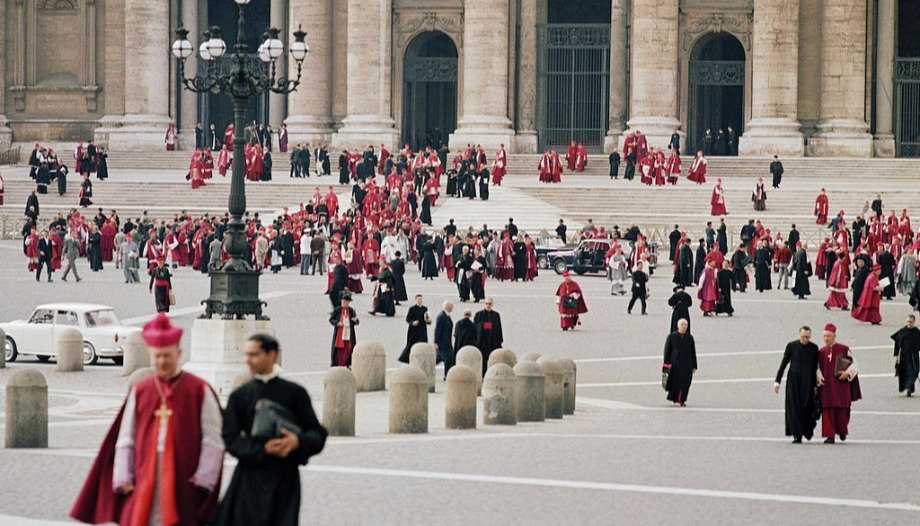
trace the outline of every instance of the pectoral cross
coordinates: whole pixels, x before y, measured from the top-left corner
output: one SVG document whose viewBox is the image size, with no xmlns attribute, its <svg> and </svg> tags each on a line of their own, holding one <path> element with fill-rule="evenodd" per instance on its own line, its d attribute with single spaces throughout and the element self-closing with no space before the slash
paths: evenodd
<svg viewBox="0 0 920 526">
<path fill-rule="evenodd" d="M 162 426 L 173 413 L 167 406 L 165 400 L 162 400 L 159 409 L 154 412 L 155 416 L 159 418 Z"/>
</svg>

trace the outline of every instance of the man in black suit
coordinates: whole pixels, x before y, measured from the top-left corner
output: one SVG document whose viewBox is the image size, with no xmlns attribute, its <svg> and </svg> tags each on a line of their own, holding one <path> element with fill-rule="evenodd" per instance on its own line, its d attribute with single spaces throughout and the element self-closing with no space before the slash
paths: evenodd
<svg viewBox="0 0 920 526">
<path fill-rule="evenodd" d="M 52 283 L 51 275 L 53 271 L 52 266 L 52 243 L 49 232 L 46 230 L 42 230 L 42 236 L 38 242 L 38 264 L 36 272 L 36 281 L 40 281 L 43 266 L 47 267 L 47 281 Z"/>
</svg>

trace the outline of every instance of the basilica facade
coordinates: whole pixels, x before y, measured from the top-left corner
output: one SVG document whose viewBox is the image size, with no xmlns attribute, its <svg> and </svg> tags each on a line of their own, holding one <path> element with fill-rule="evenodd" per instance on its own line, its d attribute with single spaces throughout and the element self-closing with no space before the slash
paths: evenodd
<svg viewBox="0 0 920 526">
<path fill-rule="evenodd" d="M 454 149 L 473 142 L 492 150 L 503 144 L 512 152 L 536 152 L 578 141 L 596 153 L 620 147 L 623 135 L 641 129 L 655 146 L 666 147 L 674 130 L 681 134 L 684 153 L 701 146 L 706 131 L 735 130 L 738 155 L 920 157 L 920 8 L 915 0 L 252 0 L 245 8 L 245 40 L 254 53 L 267 26 L 280 28 L 287 44 L 298 27 L 306 31 L 310 49 L 296 93 L 264 96 L 251 100 L 248 119 L 277 128 L 285 122 L 291 141 L 327 144 L 333 149 L 447 143 Z M 178 124 L 181 145 L 193 143 L 195 123 L 224 129 L 233 117 L 227 95 L 198 94 L 182 89 L 177 64 L 168 51 L 178 26 L 188 28 L 196 48 L 210 26 L 219 26 L 229 46 L 237 40 L 237 7 L 234 0 L 0 0 L 0 149 L 14 142 L 96 140 L 120 150 L 160 149 L 169 122 Z M 221 67 L 196 57 L 185 66 L 185 76 Z M 294 61 L 282 57 L 275 67 L 296 75 Z"/>
</svg>

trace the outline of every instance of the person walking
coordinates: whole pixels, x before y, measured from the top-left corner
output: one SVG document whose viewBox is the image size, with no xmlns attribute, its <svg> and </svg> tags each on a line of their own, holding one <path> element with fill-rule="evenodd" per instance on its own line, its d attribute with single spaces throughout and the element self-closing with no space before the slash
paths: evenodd
<svg viewBox="0 0 920 526">
<path fill-rule="evenodd" d="M 161 256 L 157 258 L 157 266 L 149 271 L 150 277 L 149 290 L 155 297 L 155 303 L 157 312 L 168 312 L 173 298 L 171 284 L 171 274 L 165 263 L 165 257 Z"/>
<path fill-rule="evenodd" d="M 689 310 L 692 305 L 692 297 L 687 293 L 682 285 L 678 285 L 673 288 L 673 293 L 667 304 L 672 307 L 672 314 L 671 319 L 670 332 L 677 331 L 679 320 L 686 320 L 688 324 L 688 333 L 690 330 L 690 321 Z"/>
<path fill-rule="evenodd" d="M 898 391 L 910 398 L 915 390 L 915 384 L 920 372 L 920 330 L 916 326 L 916 317 L 912 314 L 907 314 L 906 325 L 891 336 L 894 343 L 895 371 L 898 378 Z"/>
<path fill-rule="evenodd" d="M 442 306 L 442 310 L 438 315 L 436 319 L 434 333 L 434 342 L 437 348 L 437 360 L 444 363 L 444 375 L 445 381 L 450 369 L 454 364 L 455 358 L 455 351 L 452 340 L 454 323 L 451 318 L 451 314 L 454 306 L 451 301 L 445 300 Z"/>
<path fill-rule="evenodd" d="M 610 295 L 626 295 L 626 289 L 624 284 L 628 276 L 627 264 L 627 260 L 622 250 L 622 246 L 616 244 L 613 255 L 608 258 L 608 279 L 612 282 Z"/>
<path fill-rule="evenodd" d="M 574 330 L 576 326 L 581 324 L 579 316 L 588 311 L 579 285 L 572 280 L 569 272 L 565 271 L 562 275 L 564 281 L 559 285 L 555 294 L 560 316 L 560 324 L 563 331 Z"/>
<path fill-rule="evenodd" d="M 52 245 L 49 232 L 46 230 L 42 230 L 42 235 L 37 244 L 38 264 L 36 271 L 36 281 L 39 282 L 40 280 L 43 267 L 46 267 L 47 277 L 47 282 L 52 282 L 51 275 L 53 271 L 52 264 Z"/>
<path fill-rule="evenodd" d="M 407 311 L 406 321 L 408 325 L 407 334 L 407 342 L 403 351 L 399 357 L 399 361 L 408 364 L 410 360 L 410 352 L 413 345 L 417 343 L 428 343 L 427 327 L 431 322 L 427 307 L 423 305 L 423 297 L 420 293 L 415 296 L 415 304 Z"/>
<path fill-rule="evenodd" d="M 631 290 L 632 295 L 628 307 L 628 314 L 631 314 L 632 309 L 638 299 L 641 303 L 641 315 L 647 315 L 646 308 L 647 310 L 646 300 L 649 294 L 647 288 L 648 276 L 643 270 L 643 263 L 639 261 L 632 273 L 632 280 L 633 282 Z"/>
<path fill-rule="evenodd" d="M 308 392 L 299 384 L 280 378 L 276 364 L 281 349 L 275 337 L 264 334 L 256 334 L 247 341 L 245 351 L 246 364 L 254 378 L 231 393 L 223 417 L 222 436 L 228 453 L 239 460 L 214 520 L 216 526 L 293 526 L 298 525 L 302 494 L 299 468 L 323 450 L 328 433 L 316 418 Z M 265 436 L 252 433 L 254 421 L 263 413 L 263 408 L 277 407 L 290 417 L 292 430 L 282 424 L 278 426 L 279 433 Z"/>
<path fill-rule="evenodd" d="M 803 436 L 806 440 L 811 440 L 816 426 L 815 405 L 816 372 L 818 367 L 818 346 L 810 341 L 811 329 L 807 326 L 802 326 L 799 330 L 798 339 L 787 344 L 774 384 L 774 393 L 779 395 L 783 374 L 788 366 L 789 369 L 785 391 L 785 435 L 794 437 L 792 443 L 801 444 Z"/>
<path fill-rule="evenodd" d="M 353 349 L 356 344 L 356 336 L 354 327 L 360 323 L 356 312 L 350 305 L 352 298 L 351 293 L 345 292 L 341 296 L 340 305 L 334 309 L 330 316 L 329 321 L 334 328 L 331 352 L 331 367 L 351 367 Z"/>
<path fill-rule="evenodd" d="M 836 342 L 836 325 L 829 323 L 824 327 L 823 336 L 825 346 L 819 350 L 817 378 L 821 408 L 822 432 L 826 444 L 835 444 L 835 434 L 844 442 L 849 434 L 848 428 L 852 403 L 861 399 L 861 392 L 858 380 L 858 370 L 852 353 L 848 346 Z"/>
<path fill-rule="evenodd" d="M 69 274 L 72 270 L 77 282 L 81 282 L 75 263 L 76 260 L 79 256 L 79 244 L 69 232 L 65 238 L 63 246 L 63 255 L 67 262 L 67 265 L 61 279 L 66 282 Z"/>
<path fill-rule="evenodd" d="M 119 255 L 122 262 L 123 271 L 125 279 L 125 283 L 140 283 L 138 271 L 139 267 L 139 251 L 137 243 L 133 240 L 133 236 L 130 233 L 125 235 L 125 242 L 121 244 L 119 251 Z"/>
<path fill-rule="evenodd" d="M 669 334 L 665 343 L 662 371 L 663 377 L 662 384 L 667 393 L 667 400 L 685 407 L 693 376 L 698 368 L 695 342 L 692 335 L 688 333 L 689 321 L 682 319 L 678 321 L 678 330 Z"/>
</svg>

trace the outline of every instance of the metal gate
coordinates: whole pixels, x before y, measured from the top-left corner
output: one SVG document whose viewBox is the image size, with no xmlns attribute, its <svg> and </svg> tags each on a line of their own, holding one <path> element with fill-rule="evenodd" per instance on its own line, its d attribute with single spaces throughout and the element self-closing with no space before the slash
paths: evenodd
<svg viewBox="0 0 920 526">
<path fill-rule="evenodd" d="M 745 61 L 690 60 L 689 67 L 688 128 L 687 133 L 688 151 L 694 151 L 702 147 L 702 142 L 706 129 L 711 129 L 713 139 L 716 139 L 718 128 L 732 125 L 738 136 L 742 135 L 744 101 L 743 96 L 745 76 Z M 728 90 L 733 90 L 736 97 L 740 94 L 740 104 L 730 108 L 722 101 L 732 95 Z"/>
<path fill-rule="evenodd" d="M 539 24 L 538 29 L 538 135 L 541 148 L 565 148 L 572 139 L 581 143 L 591 152 L 602 152 L 608 124 L 610 75 L 610 24 Z"/>
<path fill-rule="evenodd" d="M 422 149 L 426 146 L 438 147 L 441 141 L 447 142 L 447 137 L 455 131 L 457 116 L 457 93 L 458 59 L 453 57 L 405 57 L 403 74 L 404 78 L 403 117 L 403 141 L 409 143 L 414 149 Z"/>
<path fill-rule="evenodd" d="M 895 70 L 896 98 L 897 107 L 895 116 L 896 156 L 901 157 L 920 157 L 920 59 L 897 59 Z"/>
</svg>

